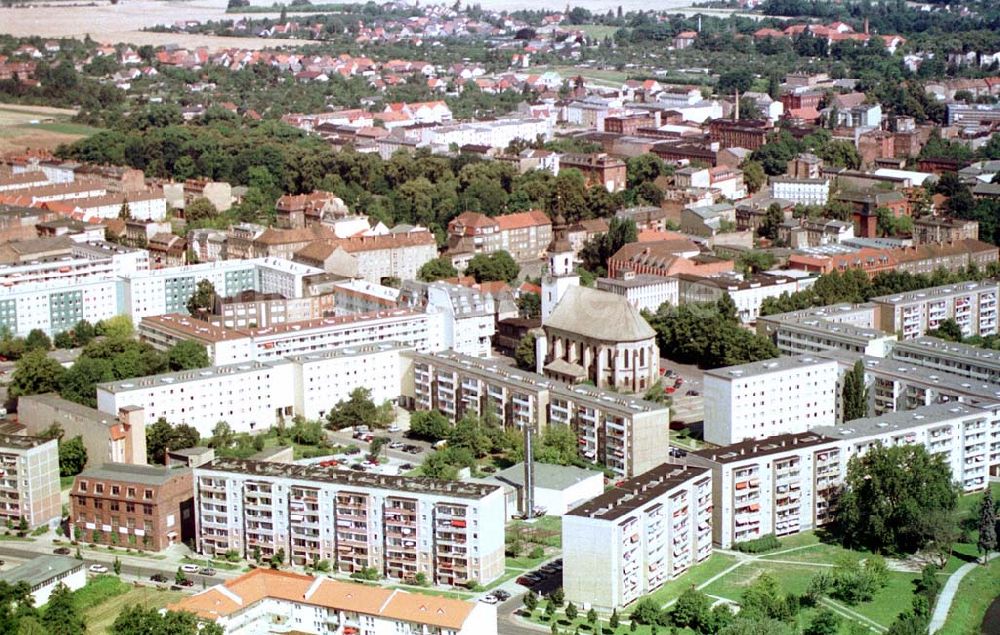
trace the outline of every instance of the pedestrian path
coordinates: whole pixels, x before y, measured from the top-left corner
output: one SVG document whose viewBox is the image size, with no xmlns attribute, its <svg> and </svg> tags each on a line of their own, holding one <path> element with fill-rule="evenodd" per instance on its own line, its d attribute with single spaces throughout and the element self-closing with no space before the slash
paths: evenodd
<svg viewBox="0 0 1000 635">
<path fill-rule="evenodd" d="M 938 631 L 944 624 L 947 619 L 951 606 L 962 579 L 977 567 L 982 565 L 976 561 L 962 565 L 948 579 L 938 597 L 929 625 L 928 632 L 932 634 Z M 989 556 L 988 560 L 993 560 L 1000 554 L 994 553 Z"/>
</svg>

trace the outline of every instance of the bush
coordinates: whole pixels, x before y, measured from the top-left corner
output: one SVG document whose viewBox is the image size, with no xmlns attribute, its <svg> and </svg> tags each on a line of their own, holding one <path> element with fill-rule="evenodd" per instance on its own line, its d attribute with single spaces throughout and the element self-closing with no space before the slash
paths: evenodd
<svg viewBox="0 0 1000 635">
<path fill-rule="evenodd" d="M 780 547 L 780 542 L 774 534 L 768 534 L 759 538 L 752 540 L 733 543 L 733 548 L 738 551 L 745 553 L 756 554 L 771 551 Z"/>
<path fill-rule="evenodd" d="M 661 623 L 662 617 L 662 613 L 657 602 L 649 598 L 644 598 L 637 603 L 635 608 L 631 614 L 631 620 L 639 624 L 652 625 Z"/>
<path fill-rule="evenodd" d="M 529 553 L 529 557 L 533 559 L 538 559 L 544 557 L 544 549 L 540 546 L 534 546 Z"/>
<path fill-rule="evenodd" d="M 350 578 L 357 580 L 372 581 L 380 580 L 381 576 L 378 570 L 374 568 L 365 568 L 350 574 Z"/>
</svg>

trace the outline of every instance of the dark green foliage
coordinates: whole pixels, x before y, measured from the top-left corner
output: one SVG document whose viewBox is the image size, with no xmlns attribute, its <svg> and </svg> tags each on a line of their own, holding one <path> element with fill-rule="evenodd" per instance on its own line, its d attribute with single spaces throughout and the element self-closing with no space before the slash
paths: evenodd
<svg viewBox="0 0 1000 635">
<path fill-rule="evenodd" d="M 623 220 L 616 217 L 610 219 L 608 231 L 587 241 L 580 252 L 580 257 L 586 270 L 601 273 L 606 272 L 607 260 L 626 244 L 635 242 L 638 238 L 638 230 L 634 221 L 630 219 Z"/>
<path fill-rule="evenodd" d="M 662 355 L 680 363 L 690 363 L 706 369 L 728 366 L 777 357 L 779 353 L 774 344 L 768 339 L 742 328 L 738 323 L 719 314 L 717 307 L 709 305 L 685 305 L 675 307 L 665 304 L 654 315 L 646 314 L 646 318 L 657 333 L 657 342 Z"/>
<path fill-rule="evenodd" d="M 50 392 L 58 392 L 65 370 L 58 362 L 48 357 L 45 351 L 35 350 L 26 354 L 17 361 L 7 393 L 12 400 L 21 396 L 38 394 Z"/>
<path fill-rule="evenodd" d="M 63 584 L 59 584 L 53 591 L 46 606 L 46 610 L 42 618 L 42 624 L 51 635 L 83 635 L 87 629 L 83 619 L 75 605 L 72 592 Z"/>
<path fill-rule="evenodd" d="M 192 340 L 184 340 L 174 345 L 167 353 L 168 364 L 171 371 L 176 371 L 189 370 L 206 367 L 211 365 L 207 352 L 204 346 Z"/>
<path fill-rule="evenodd" d="M 865 384 L 864 365 L 859 359 L 845 375 L 842 391 L 843 417 L 844 422 L 866 417 L 868 413 L 868 390 Z"/>
<path fill-rule="evenodd" d="M 960 325 L 956 322 L 954 318 L 947 318 L 941 321 L 936 329 L 930 330 L 927 333 L 928 336 L 937 337 L 948 341 L 961 342 L 963 338 L 962 331 Z"/>
<path fill-rule="evenodd" d="M 522 337 L 515 351 L 514 358 L 516 363 L 519 368 L 533 372 L 536 370 L 536 337 L 530 333 Z"/>
<path fill-rule="evenodd" d="M 149 464 L 160 465 L 165 464 L 165 453 L 167 449 L 178 450 L 197 446 L 201 440 L 197 430 L 186 424 L 172 426 L 161 416 L 157 421 L 146 428 L 147 459 Z"/>
<path fill-rule="evenodd" d="M 712 600 L 705 594 L 691 587 L 681 594 L 669 613 L 669 620 L 674 626 L 691 629 L 698 633 L 706 633 L 711 632 L 712 626 L 711 604 Z"/>
<path fill-rule="evenodd" d="M 418 278 L 423 281 L 427 282 L 431 282 L 442 279 L 455 277 L 459 274 L 448 258 L 441 257 L 430 261 L 422 265 L 418 272 Z"/>
<path fill-rule="evenodd" d="M 214 285 L 208 279 L 203 279 L 197 283 L 196 290 L 189 299 L 186 305 L 187 311 L 193 316 L 203 319 L 212 312 L 217 295 Z"/>
<path fill-rule="evenodd" d="M 412 413 L 410 417 L 410 435 L 417 438 L 429 441 L 436 441 L 447 438 L 451 433 L 453 429 L 453 425 L 446 417 L 436 410 L 430 411 L 417 411 Z"/>
<path fill-rule="evenodd" d="M 351 392 L 348 399 L 338 402 L 327 415 L 327 428 L 336 430 L 359 425 L 366 425 L 372 428 L 384 428 L 392 422 L 394 415 L 391 403 L 387 402 L 377 406 L 371 399 L 371 390 L 359 387 Z"/>
<path fill-rule="evenodd" d="M 768 534 L 759 538 L 751 540 L 733 543 L 732 549 L 745 553 L 756 554 L 774 550 L 780 547 L 781 543 L 774 534 Z"/>
<path fill-rule="evenodd" d="M 87 461 L 87 452 L 81 436 L 78 435 L 68 440 L 60 440 L 58 449 L 60 474 L 61 477 L 75 476 L 83 470 Z"/>
<path fill-rule="evenodd" d="M 979 508 L 979 524 L 978 522 L 979 536 L 977 542 L 978 551 L 984 556 L 984 564 L 988 558 L 990 553 L 997 550 L 997 519 L 996 508 L 992 496 L 991 490 L 988 486 L 983 495 Z"/>
<path fill-rule="evenodd" d="M 196 616 L 191 612 L 168 611 L 161 615 L 160 610 L 154 607 L 146 608 L 140 605 L 130 605 L 125 607 L 115 620 L 111 627 L 111 635 L 223 635 L 223 628 L 212 622 L 206 622 L 200 625 Z"/>
<path fill-rule="evenodd" d="M 478 254 L 471 259 L 464 274 L 474 277 L 476 282 L 497 281 L 512 282 L 517 278 L 520 268 L 507 251 L 499 251 L 491 254 Z"/>
<path fill-rule="evenodd" d="M 922 445 L 890 447 L 875 446 L 860 458 L 856 457 L 849 462 L 846 482 L 837 507 L 835 532 L 845 545 L 866 548 L 874 552 L 911 553 L 924 547 L 945 529 L 937 525 L 951 517 L 959 494 L 951 480 L 951 472 L 941 455 L 930 455 Z"/>
</svg>

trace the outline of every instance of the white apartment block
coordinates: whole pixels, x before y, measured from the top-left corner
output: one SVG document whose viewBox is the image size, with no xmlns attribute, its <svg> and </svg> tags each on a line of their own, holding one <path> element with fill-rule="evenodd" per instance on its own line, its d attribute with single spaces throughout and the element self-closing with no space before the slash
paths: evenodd
<svg viewBox="0 0 1000 635">
<path fill-rule="evenodd" d="M 159 350 L 166 350 L 180 341 L 191 340 L 205 345 L 214 366 L 251 361 L 265 362 L 332 349 L 393 342 L 398 342 L 420 351 L 437 351 L 445 348 L 442 342 L 444 314 L 436 311 L 425 312 L 408 309 L 395 309 L 370 313 L 283 323 L 264 328 L 244 329 L 227 329 L 184 315 L 175 314 L 147 317 L 140 322 L 138 330 L 140 337 Z"/>
<path fill-rule="evenodd" d="M 121 298 L 121 281 L 108 278 L 94 278 L 67 283 L 60 280 L 0 287 L 0 328 L 6 327 L 14 336 L 26 336 L 32 329 L 40 329 L 51 336 L 71 328 L 82 319 L 95 322 L 121 314 L 124 310 Z"/>
<path fill-rule="evenodd" d="M 809 206 L 813 205 L 818 206 L 826 205 L 829 197 L 830 183 L 828 179 L 822 178 L 806 178 L 772 177 L 770 181 L 771 189 L 771 196 L 776 199 L 783 199 L 794 203 Z"/>
<path fill-rule="evenodd" d="M 713 489 L 713 533 L 715 545 L 728 549 L 736 542 L 752 540 L 770 534 L 782 536 L 816 528 L 831 520 L 830 505 L 843 476 L 844 464 L 839 443 L 814 432 L 778 435 L 761 440 L 753 440 L 687 454 L 688 462 L 711 469 Z"/>
<path fill-rule="evenodd" d="M 234 459 L 218 459 L 194 470 L 197 551 L 208 556 L 219 556 L 233 549 L 248 559 L 257 549 L 267 559 L 281 547 L 292 563 L 300 566 L 325 559 L 343 574 L 373 568 L 386 577 L 411 581 L 421 572 L 433 583 L 458 585 L 472 580 L 486 585 L 504 573 L 504 495 L 501 487 L 470 483 L 378 475 L 317 467 Z"/>
<path fill-rule="evenodd" d="M 496 606 L 470 600 L 463 600 L 337 580 L 322 575 L 316 577 L 285 571 L 258 568 L 236 578 L 183 599 L 167 609 L 194 613 L 200 622 L 217 624 L 225 635 L 255 635 L 273 631 L 277 625 L 296 633 L 319 635 L 334 633 L 376 635 L 498 635 Z"/>
<path fill-rule="evenodd" d="M 401 354 L 409 349 L 393 342 L 322 351 L 265 362 L 247 362 L 105 383 L 97 386 L 98 410 L 113 415 L 124 406 L 142 407 L 149 422 L 164 416 L 170 423 L 192 425 L 204 436 L 208 436 L 217 422 L 225 420 L 236 432 L 265 430 L 281 421 L 289 422 L 292 416 L 299 415 L 312 419 L 321 418 L 355 389 L 361 387 L 369 389 L 375 403 L 397 400 L 400 394 Z"/>
<path fill-rule="evenodd" d="M 562 535 L 564 569 L 563 582 L 566 599 L 579 605 L 594 605 L 606 609 L 622 607 L 681 575 L 694 565 L 708 558 L 712 552 L 712 472 L 704 467 L 666 463 L 621 484 L 563 515 Z"/>
<path fill-rule="evenodd" d="M 801 433 L 818 426 L 834 425 L 836 413 L 838 364 L 833 360 L 809 356 L 794 356 L 711 370 L 704 373 L 704 440 L 715 445 L 728 445 L 748 439 L 761 439 L 781 434 Z"/>
<path fill-rule="evenodd" d="M 417 410 L 437 410 L 453 421 L 459 419 L 467 412 L 480 415 L 490 410 L 504 426 L 531 427 L 539 434 L 549 425 L 570 426 L 577 435 L 581 458 L 603 465 L 622 476 L 631 477 L 651 469 L 667 460 L 669 411 L 666 407 L 634 397 L 581 385 L 570 386 L 535 373 L 527 372 L 496 362 L 451 352 L 435 354 L 406 353 L 405 357 L 411 360 L 411 366 L 404 371 L 401 393 L 408 405 Z"/>
<path fill-rule="evenodd" d="M 498 120 L 467 123 L 425 128 L 422 132 L 422 142 L 427 144 L 449 146 L 453 144 L 460 146 L 469 145 L 479 145 L 494 148 L 506 149 L 512 141 L 519 139 L 527 141 L 533 141 L 540 136 L 545 140 L 551 140 L 553 133 L 553 123 L 550 119 L 534 118 L 503 118 Z"/>
<path fill-rule="evenodd" d="M 107 280 L 126 273 L 149 270 L 148 251 L 121 247 L 109 243 L 83 243 L 72 245 L 70 255 L 36 260 L 29 263 L 7 264 L 0 265 L 0 285 L 5 289 L 16 288 L 23 285 L 38 284 L 62 285 L 68 287 L 96 280 Z"/>
<path fill-rule="evenodd" d="M 840 304 L 766 316 L 758 316 L 757 332 L 772 339 L 780 351 L 786 355 L 813 354 L 835 351 L 844 351 L 884 358 L 897 339 L 895 333 L 885 333 L 877 328 L 876 323 L 874 305 L 860 305 Z"/>
<path fill-rule="evenodd" d="M 890 358 L 905 363 L 914 364 L 931 370 L 944 372 L 981 382 L 1000 385 L 1000 353 L 996 350 L 973 346 L 925 336 L 896 343 L 890 351 Z"/>
<path fill-rule="evenodd" d="M 889 413 L 876 417 L 853 420 L 837 427 L 815 429 L 816 433 L 842 442 L 844 465 L 851 457 L 862 456 L 875 445 L 892 446 L 922 444 L 930 454 L 942 455 L 952 474 L 964 493 L 982 491 L 988 484 L 990 469 L 1000 464 L 1000 401 L 987 406 L 979 407 L 956 403 L 941 403 L 930 405 L 911 411 Z"/>
<path fill-rule="evenodd" d="M 872 298 L 872 302 L 878 306 L 881 330 L 891 333 L 900 333 L 900 339 L 906 340 L 922 336 L 930 330 L 936 329 L 946 319 L 954 319 L 960 327 L 964 336 L 977 335 L 991 335 L 997 333 L 997 294 L 1000 287 L 997 282 L 984 281 L 947 285 L 887 296 Z"/>
<path fill-rule="evenodd" d="M 2 434 L 0 438 L 0 522 L 18 524 L 22 518 L 33 528 L 52 523 L 61 518 L 62 511 L 60 493 L 58 444 L 55 439 L 48 440 L 36 437 Z"/>
<path fill-rule="evenodd" d="M 757 322 L 764 300 L 771 297 L 778 297 L 785 293 L 792 294 L 798 290 L 798 283 L 794 278 L 768 274 L 759 274 L 747 277 L 736 275 L 701 276 L 690 274 L 679 274 L 674 277 L 678 280 L 679 300 L 680 304 L 715 303 L 727 294 L 732 298 L 737 309 L 737 315 L 742 323 L 747 324 Z"/>
<path fill-rule="evenodd" d="M 441 347 L 477 357 L 490 357 L 492 336 L 495 332 L 496 308 L 493 296 L 468 287 L 442 282 L 424 283 L 412 281 L 405 283 L 399 297 L 399 306 L 440 313 Z"/>
<path fill-rule="evenodd" d="M 632 271 L 623 271 L 620 278 L 598 278 L 596 282 L 596 288 L 624 297 L 633 306 L 640 311 L 645 310 L 655 313 L 662 304 L 666 303 L 676 307 L 679 301 L 678 282 L 676 278 L 641 274 L 637 274 Z"/>
<path fill-rule="evenodd" d="M 244 260 L 227 260 L 138 272 L 123 276 L 125 308 L 136 324 L 142 317 L 175 313 L 187 313 L 186 305 L 201 280 L 211 281 L 220 297 L 230 297 L 248 289 L 266 293 L 279 293 L 287 298 L 303 297 L 303 277 L 323 272 L 319 269 L 284 259 L 268 258 Z"/>
</svg>

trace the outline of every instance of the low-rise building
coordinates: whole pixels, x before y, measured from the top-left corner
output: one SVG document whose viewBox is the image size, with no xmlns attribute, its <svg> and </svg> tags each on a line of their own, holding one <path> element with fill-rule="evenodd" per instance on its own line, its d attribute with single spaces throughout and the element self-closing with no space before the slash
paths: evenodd
<svg viewBox="0 0 1000 635">
<path fill-rule="evenodd" d="M 101 466 L 86 469 L 75 478 L 70 497 L 71 508 L 70 523 L 76 539 L 89 542 L 159 551 L 170 545 L 179 543 L 194 536 L 193 485 L 191 468 L 107 463 Z"/>
<path fill-rule="evenodd" d="M 59 426 L 61 437 L 67 440 L 80 436 L 87 453 L 87 465 L 99 465 L 105 463 L 126 463 L 142 465 L 147 463 L 145 417 L 142 408 L 127 406 L 115 413 L 108 413 L 66 400 L 55 393 L 36 394 L 18 398 L 18 420 L 30 435 L 41 436 L 50 430 L 52 426 Z"/>
<path fill-rule="evenodd" d="M 765 299 L 793 293 L 798 290 L 798 282 L 793 278 L 768 274 L 757 274 L 746 277 L 735 275 L 700 276 L 682 273 L 674 276 L 678 283 L 678 295 L 680 304 L 715 303 L 728 294 L 736 305 L 738 318 L 745 324 L 756 322 Z"/>
<path fill-rule="evenodd" d="M 412 361 L 412 369 L 404 374 L 402 393 L 407 403 L 416 410 L 438 410 L 451 420 L 457 420 L 467 413 L 480 416 L 490 411 L 505 428 L 519 429 L 528 426 L 540 435 L 549 425 L 566 425 L 577 434 L 580 456 L 587 461 L 601 463 L 619 475 L 631 477 L 666 461 L 669 414 L 667 407 L 634 397 L 583 385 L 571 386 L 559 383 L 539 374 L 522 371 L 500 363 L 448 352 L 433 355 L 416 353 L 406 354 Z"/>
<path fill-rule="evenodd" d="M 904 293 L 872 298 L 879 310 L 881 330 L 891 333 L 899 333 L 902 340 L 911 339 L 925 335 L 927 331 L 936 329 L 945 319 L 953 319 L 961 328 L 963 336 L 978 335 L 990 335 L 998 333 L 997 296 L 1000 286 L 995 282 L 966 282 L 918 290 Z"/>
<path fill-rule="evenodd" d="M 750 439 L 761 439 L 778 435 L 803 433 L 817 426 L 832 425 L 836 422 L 838 364 L 832 360 L 804 355 L 799 355 L 711 370 L 704 373 L 704 439 L 709 443 L 724 446 Z"/>
<path fill-rule="evenodd" d="M 505 490 L 506 504 L 506 518 L 516 517 L 529 518 L 534 514 L 543 513 L 550 516 L 562 516 L 582 503 L 599 495 L 604 491 L 604 475 L 600 472 L 572 466 L 538 463 L 531 466 L 534 484 L 531 497 L 527 497 L 527 489 L 525 475 L 525 464 L 521 462 L 482 479 L 484 483 L 501 486 Z M 533 503 L 533 510 L 525 509 L 529 500 Z"/>
<path fill-rule="evenodd" d="M 608 191 L 613 193 L 625 189 L 627 183 L 625 162 L 620 159 L 612 157 L 604 153 L 596 154 L 563 154 L 560 159 L 560 169 L 572 168 L 580 171 L 583 175 L 587 186 L 598 185 L 605 187 Z"/>
<path fill-rule="evenodd" d="M 819 178 L 771 177 L 770 182 L 773 197 L 790 201 L 797 204 L 822 206 L 826 204 L 829 198 L 830 184 L 828 179 Z"/>
<path fill-rule="evenodd" d="M 10 523 L 16 526 L 23 520 L 32 528 L 56 522 L 61 516 L 58 445 L 56 439 L 47 439 L 20 435 L 0 434 L 0 523 Z"/>
<path fill-rule="evenodd" d="M 613 488 L 567 513 L 563 519 L 563 584 L 567 600 L 582 605 L 589 604 L 608 609 L 623 607 L 684 573 L 692 566 L 708 558 L 712 552 L 713 498 L 713 475 L 709 469 L 688 464 L 683 465 L 666 463 L 619 484 Z"/>
<path fill-rule="evenodd" d="M 485 603 L 335 580 L 326 576 L 315 577 L 298 573 L 258 568 L 220 585 L 216 585 L 167 607 L 171 610 L 193 613 L 200 622 L 217 624 L 225 635 L 249 635 L 271 630 L 277 623 L 302 634 L 321 635 L 327 633 L 361 633 L 410 635 L 436 633 L 451 635 L 497 635 L 496 607 Z"/>
<path fill-rule="evenodd" d="M 87 581 L 84 561 L 69 557 L 56 555 L 39 555 L 13 568 L 0 573 L 0 581 L 12 586 L 22 583 L 28 584 L 34 607 L 44 606 L 57 586 L 64 585 L 72 592 L 85 586 Z"/>
<path fill-rule="evenodd" d="M 939 243 L 947 243 L 964 240 L 979 240 L 979 222 L 974 220 L 966 220 L 948 217 L 926 216 L 913 219 L 913 237 L 916 244 Z"/>
<path fill-rule="evenodd" d="M 218 459 L 195 469 L 195 496 L 197 512 L 197 548 L 202 555 L 219 556 L 233 550 L 248 558 L 258 551 L 266 559 L 283 549 L 291 564 L 304 565 L 325 559 L 343 574 L 374 568 L 386 577 L 411 581 L 420 573 L 436 584 L 462 584 L 473 581 L 486 585 L 504 572 L 504 494 L 498 486 L 370 474 L 317 467 L 233 459 Z"/>
<path fill-rule="evenodd" d="M 618 277 L 611 278 L 605 277 L 596 279 L 596 288 L 623 297 L 637 310 L 655 312 L 665 303 L 675 306 L 679 304 L 678 282 L 677 278 L 642 274 L 636 274 L 631 271 L 622 271 Z"/>
</svg>

